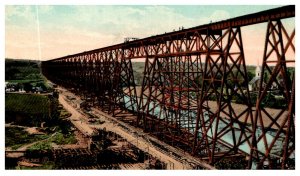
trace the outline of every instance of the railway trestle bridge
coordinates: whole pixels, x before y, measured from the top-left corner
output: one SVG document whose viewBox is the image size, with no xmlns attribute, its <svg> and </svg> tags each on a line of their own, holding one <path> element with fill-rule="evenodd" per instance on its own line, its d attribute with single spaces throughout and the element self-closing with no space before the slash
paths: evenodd
<svg viewBox="0 0 300 176">
<path fill-rule="evenodd" d="M 289 34 L 282 22 L 283 19 L 295 17 L 295 6 L 291 5 L 269 10 L 182 30 L 130 41 L 119 44 L 42 62 L 42 72 L 51 81 L 68 89 L 85 98 L 90 103 L 101 110 L 142 129 L 146 132 L 169 144 L 182 149 L 214 166 L 230 157 L 243 157 L 245 169 L 286 169 L 295 167 L 295 74 L 288 72 L 288 64 L 295 64 L 295 58 L 286 57 L 288 50 L 295 54 L 295 29 Z M 265 46 L 257 46 L 265 49 L 261 57 L 262 72 L 258 90 L 254 92 L 249 90 L 248 85 L 249 80 L 247 70 L 243 44 L 241 27 L 262 23 L 267 23 Z M 145 58 L 144 77 L 141 85 L 137 87 L 134 76 L 132 64 L 138 58 Z M 281 106 L 275 108 L 267 107 L 265 102 L 270 101 L 270 93 L 284 98 Z"/>
</svg>

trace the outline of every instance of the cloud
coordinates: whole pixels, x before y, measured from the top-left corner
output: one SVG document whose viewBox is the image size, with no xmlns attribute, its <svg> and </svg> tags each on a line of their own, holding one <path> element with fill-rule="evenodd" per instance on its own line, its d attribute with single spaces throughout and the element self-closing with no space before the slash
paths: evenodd
<svg viewBox="0 0 300 176">
<path fill-rule="evenodd" d="M 30 12 L 30 6 L 14 6 L 8 5 L 5 7 L 5 11 L 6 17 L 10 17 L 14 16 L 21 17 L 25 17 L 30 15 L 32 14 L 28 12 Z"/>
<path fill-rule="evenodd" d="M 83 50 L 92 49 L 111 45 L 123 42 L 125 37 L 133 37 L 142 38 L 167 32 L 177 30 L 181 27 L 187 28 L 207 23 L 208 17 L 195 18 L 187 17 L 171 8 L 167 6 L 38 6 L 39 12 L 40 25 L 42 48 L 45 51 L 41 54 L 45 58 L 51 58 L 61 56 L 67 54 L 73 54 L 71 52 L 79 52 Z M 14 40 L 7 42 L 10 47 L 16 46 L 21 47 L 19 43 L 27 43 L 23 46 L 25 51 L 27 47 L 36 45 L 36 40 L 21 41 L 26 37 L 19 37 L 19 40 L 16 40 L 16 36 L 24 35 L 37 36 L 36 10 L 34 6 L 6 6 L 6 31 L 9 31 L 5 40 Z M 229 15 L 225 11 L 215 11 L 212 15 L 211 19 L 215 19 Z M 55 52 L 49 52 L 46 50 L 50 48 L 53 50 L 56 45 Z M 15 53 L 7 50 L 7 54 Z M 30 45 L 29 41 L 35 43 Z M 23 35 L 20 31 L 24 30 Z M 32 55 L 27 56 L 32 58 Z"/>
<path fill-rule="evenodd" d="M 54 6 L 46 5 L 43 5 L 39 6 L 35 6 L 37 7 L 40 14 L 45 14 L 52 13 L 53 9 L 54 11 Z"/>
<path fill-rule="evenodd" d="M 230 16 L 229 12 L 222 10 L 218 10 L 214 11 L 210 17 L 210 19 L 212 22 L 216 22 L 221 20 L 225 20 L 230 18 Z"/>
<path fill-rule="evenodd" d="M 202 11 L 187 17 L 184 13 L 180 13 L 170 6 L 39 6 L 42 55 L 43 59 L 50 59 L 93 49 L 107 46 L 123 42 L 125 37 L 133 37 L 142 38 L 177 30 L 181 27 L 187 28 L 209 23 L 230 18 L 232 13 L 224 10 L 215 10 L 210 13 Z M 5 12 L 6 24 L 6 56 L 12 57 L 16 56 L 26 58 L 37 57 L 37 32 L 35 6 L 6 6 Z M 256 57 L 261 57 L 264 37 L 266 29 L 265 25 L 255 25 L 255 27 L 247 29 L 242 28 L 244 47 L 245 45 L 245 54 L 250 62 L 256 63 Z M 289 26 L 294 26 L 294 20 L 290 20 L 286 22 Z M 253 33 L 256 35 L 247 35 Z M 256 42 L 256 45 L 251 44 Z"/>
<path fill-rule="evenodd" d="M 193 23 L 194 24 L 198 24 L 197 20 L 192 19 L 184 16 L 178 13 L 172 9 L 167 7 L 161 6 L 143 6 L 139 7 L 125 6 L 105 6 L 100 8 L 96 6 L 75 6 L 74 14 L 72 14 L 71 18 L 79 23 L 76 24 L 82 24 L 82 28 L 89 28 L 95 30 L 99 32 L 108 33 L 112 33 L 118 35 L 121 33 L 134 33 L 140 37 L 145 37 L 149 35 L 154 35 L 160 33 L 177 29 L 182 26 L 187 26 L 191 27 Z"/>
<path fill-rule="evenodd" d="M 63 31 L 51 31 L 41 30 L 41 41 L 42 59 L 51 59 L 63 56 L 90 50 L 107 46 L 107 44 L 113 44 L 110 42 L 114 40 L 115 36 L 111 35 L 105 35 L 98 33 L 88 31 L 84 31 L 79 29 L 68 26 L 60 29 Z M 22 30 L 21 27 L 14 26 L 12 27 L 7 27 L 6 29 L 5 48 L 6 46 L 5 53 L 6 57 L 15 58 L 19 58 L 38 59 L 38 45 L 37 32 L 32 30 Z"/>
</svg>

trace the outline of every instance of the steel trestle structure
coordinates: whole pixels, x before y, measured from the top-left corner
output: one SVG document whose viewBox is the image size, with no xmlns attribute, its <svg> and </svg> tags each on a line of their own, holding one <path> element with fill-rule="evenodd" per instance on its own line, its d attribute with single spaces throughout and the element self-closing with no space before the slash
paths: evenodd
<svg viewBox="0 0 300 176">
<path fill-rule="evenodd" d="M 243 158 L 243 168 L 254 169 L 271 168 L 294 168 L 295 154 L 295 74 L 288 71 L 288 64 L 295 64 L 295 58 L 287 58 L 287 52 L 295 53 L 294 39 L 295 29 L 289 34 L 282 23 L 282 19 L 295 17 L 295 5 L 282 7 L 183 30 L 126 42 L 120 44 L 42 62 L 42 70 L 44 75 L 53 82 L 69 89 L 81 96 L 90 104 L 114 116 L 140 128 L 168 144 L 175 146 L 214 165 L 219 166 L 230 158 Z M 248 85 L 249 80 L 244 53 L 241 27 L 267 22 L 267 28 L 259 89 L 255 92 L 249 90 Z M 133 71 L 133 60 L 139 58 L 145 59 L 144 76 L 141 86 L 136 85 Z M 273 94 L 284 99 L 281 106 L 273 107 L 267 107 L 266 102 L 272 100 Z M 255 94 L 255 101 L 252 101 Z"/>
</svg>

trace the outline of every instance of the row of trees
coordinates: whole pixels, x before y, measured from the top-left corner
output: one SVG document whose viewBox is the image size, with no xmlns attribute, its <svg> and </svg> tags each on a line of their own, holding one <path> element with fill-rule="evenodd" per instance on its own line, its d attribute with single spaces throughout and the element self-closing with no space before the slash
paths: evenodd
<svg viewBox="0 0 300 176">
<path fill-rule="evenodd" d="M 42 89 L 43 91 L 47 91 L 48 89 L 44 83 L 42 82 L 34 83 L 27 82 L 23 83 L 19 83 L 9 84 L 5 87 L 8 88 L 14 88 L 15 91 L 24 90 L 26 92 L 31 92 L 35 90 L 32 88 L 37 87 L 38 87 Z"/>
</svg>

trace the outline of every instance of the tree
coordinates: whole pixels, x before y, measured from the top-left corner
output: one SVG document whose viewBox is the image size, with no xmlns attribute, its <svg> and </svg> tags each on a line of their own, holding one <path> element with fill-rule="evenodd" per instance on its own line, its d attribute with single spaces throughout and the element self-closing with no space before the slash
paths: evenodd
<svg viewBox="0 0 300 176">
<path fill-rule="evenodd" d="M 270 75 L 266 72 L 265 72 L 263 77 L 263 81 L 266 83 L 267 83 L 270 77 Z"/>
<path fill-rule="evenodd" d="M 24 83 L 23 86 L 24 86 L 24 90 L 27 92 L 32 91 L 32 85 L 29 83 Z"/>
<path fill-rule="evenodd" d="M 247 71 L 248 79 L 249 83 L 255 76 L 255 74 L 249 71 Z"/>
<path fill-rule="evenodd" d="M 47 88 L 44 83 L 37 83 L 36 85 L 37 87 L 41 87 L 43 90 L 44 91 L 48 90 L 47 89 Z"/>
</svg>

